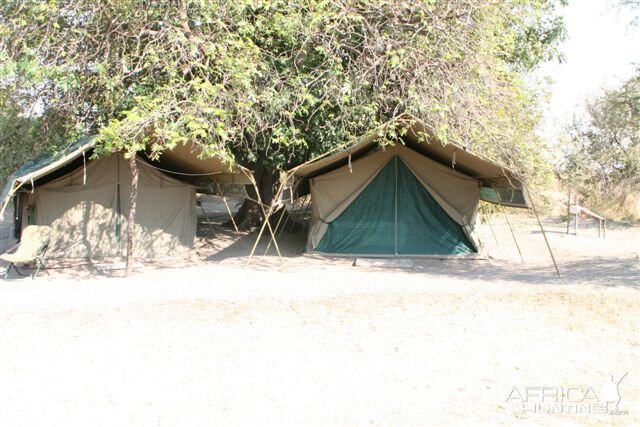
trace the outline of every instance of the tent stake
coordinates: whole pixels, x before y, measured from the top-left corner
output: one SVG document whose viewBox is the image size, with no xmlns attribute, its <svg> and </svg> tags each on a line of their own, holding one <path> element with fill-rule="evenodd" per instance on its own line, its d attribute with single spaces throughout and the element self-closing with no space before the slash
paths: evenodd
<svg viewBox="0 0 640 427">
<path fill-rule="evenodd" d="M 496 188 L 492 186 L 493 190 L 494 190 L 498 197 L 499 203 L 511 233 L 513 239 L 517 249 L 522 262 L 524 262 L 523 256 L 519 245 L 516 238 L 514 230 L 510 222 L 504 206 L 502 203 L 502 199 L 499 192 L 498 192 Z"/>
<path fill-rule="evenodd" d="M 537 221 L 542 233 L 548 250 L 552 260 L 558 277 L 561 277 L 552 249 L 550 245 L 545 231 L 541 222 L 530 192 L 528 186 L 525 186 L 526 191 L 529 199 L 531 203 L 532 209 L 535 215 Z"/>
</svg>

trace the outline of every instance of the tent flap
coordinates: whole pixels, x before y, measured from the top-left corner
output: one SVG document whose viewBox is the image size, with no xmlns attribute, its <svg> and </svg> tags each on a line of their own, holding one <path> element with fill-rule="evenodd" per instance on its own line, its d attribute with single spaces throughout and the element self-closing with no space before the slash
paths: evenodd
<svg viewBox="0 0 640 427">
<path fill-rule="evenodd" d="M 475 253 L 475 247 L 467 237 L 461 226 L 448 215 L 398 156 L 393 156 L 344 211 L 334 220 L 329 223 L 323 237 L 314 249 L 319 252 L 341 254 L 412 255 L 459 255 Z"/>
</svg>

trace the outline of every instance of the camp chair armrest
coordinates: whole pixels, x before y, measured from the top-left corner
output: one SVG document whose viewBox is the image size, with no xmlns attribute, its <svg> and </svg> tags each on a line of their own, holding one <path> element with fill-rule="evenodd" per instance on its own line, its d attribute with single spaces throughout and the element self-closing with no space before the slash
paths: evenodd
<svg viewBox="0 0 640 427">
<path fill-rule="evenodd" d="M 18 242 L 10 248 L 4 252 L 2 253 L 5 254 L 9 254 L 15 252 L 16 249 L 20 246 L 20 242 Z"/>
</svg>

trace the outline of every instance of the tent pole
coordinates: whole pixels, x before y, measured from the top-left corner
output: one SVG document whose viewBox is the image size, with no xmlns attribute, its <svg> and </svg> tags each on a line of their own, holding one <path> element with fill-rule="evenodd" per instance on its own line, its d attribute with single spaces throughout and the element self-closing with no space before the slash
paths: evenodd
<svg viewBox="0 0 640 427">
<path fill-rule="evenodd" d="M 303 221 L 305 217 L 306 218 L 307 214 L 309 211 L 311 207 L 311 195 L 305 196 L 306 200 L 302 203 L 302 209 L 301 207 Z M 292 228 L 292 232 L 295 232 L 295 223 Z M 301 227 L 301 231 L 303 235 L 304 233 L 304 227 Z M 305 247 L 306 249 L 306 245 L 305 243 Z"/>
<path fill-rule="evenodd" d="M 289 218 L 287 216 L 281 230 L 280 225 L 284 216 L 286 212 L 286 207 L 283 205 L 283 209 L 274 229 L 275 236 L 276 238 L 281 235 L 282 231 L 283 231 Z M 284 191 L 284 187 L 288 181 L 291 175 L 287 173 L 284 181 L 281 185 L 281 189 L 279 189 L 279 193 L 282 193 Z M 271 240 L 268 244 L 264 254 L 266 256 L 269 250 L 271 245 Z"/>
<path fill-rule="evenodd" d="M 552 249 L 550 245 L 545 231 L 541 222 L 530 192 L 529 188 L 525 185 L 526 192 L 531 203 L 532 209 L 535 215 L 537 221 L 542 233 L 548 250 L 552 260 L 558 277 L 561 277 Z"/>
<path fill-rule="evenodd" d="M 234 217 L 226 200 L 226 196 L 222 196 L 226 209 L 229 215 L 233 225 L 236 232 L 237 234 L 239 231 L 239 230 L 235 221 Z"/>
<path fill-rule="evenodd" d="M 305 197 L 305 198 L 301 205 L 301 210 L 306 213 L 307 204 L 311 201 L 310 196 L 309 194 L 309 198 Z M 292 197 L 296 195 L 299 187 L 301 183 L 301 181 L 296 183 L 293 189 L 292 196 Z M 284 224 L 282 229 L 280 232 L 280 234 L 285 231 L 289 221 L 291 218 L 291 216 L 288 216 L 285 220 L 285 224 Z M 297 203 L 298 197 L 292 204 L 294 207 L 294 211 L 295 209 L 295 205 L 299 204 Z M 292 230 L 293 232 L 295 228 L 295 223 L 292 222 L 293 225 Z"/>
<path fill-rule="evenodd" d="M 303 202 L 302 207 L 303 219 L 304 219 L 311 208 L 312 198 L 311 200 L 311 195 L 308 195 L 305 201 Z"/>
<path fill-rule="evenodd" d="M 277 227 L 276 230 L 276 237 L 279 238 L 286 229 L 287 226 L 290 218 L 290 215 L 288 215 L 285 219 L 284 223 L 282 225 L 279 229 Z M 293 204 L 292 205 L 293 207 Z"/>
<path fill-rule="evenodd" d="M 244 265 L 248 267 L 253 257 L 260 239 L 264 231 L 265 226 L 264 221 L 263 223 L 258 234 L 256 241 L 255 241 L 246 264 Z"/>
<path fill-rule="evenodd" d="M 2 218 L 7 207 L 11 200 L 15 195 L 22 185 L 20 182 L 17 186 L 15 180 L 7 196 L 7 197 L 3 202 L 1 206 L 0 207 L 0 218 Z"/>
<path fill-rule="evenodd" d="M 248 260 L 245 266 L 249 265 L 254 254 L 265 227 L 264 221 L 263 224 L 262 224 L 256 240 L 253 246 Z M 260 198 L 259 193 L 257 186 L 253 177 L 245 173 L 245 174 L 250 180 L 258 197 L 259 198 Z"/>
<path fill-rule="evenodd" d="M 247 175 L 252 183 L 257 195 L 259 205 L 263 213 L 264 218 L 265 218 L 259 232 L 256 240 L 254 244 L 248 260 L 245 266 L 249 265 L 257 248 L 260 239 L 266 227 L 268 228 L 271 235 L 271 239 L 275 241 L 275 237 L 271 226 L 269 222 L 269 218 L 272 212 L 273 208 L 273 201 L 271 204 L 267 212 L 264 207 L 259 191 L 257 184 L 252 176 Z M 281 263 L 284 263 L 277 242 L 274 241 L 274 245 L 275 247 Z M 278 198 L 282 188 L 282 184 L 281 187 L 277 193 L 275 198 Z"/>
<path fill-rule="evenodd" d="M 282 219 L 284 216 L 286 210 L 287 209 L 283 207 L 283 209 L 279 217 L 275 227 L 274 229 L 274 233 L 277 235 Z M 271 241 L 269 241 L 266 248 L 264 253 L 263 256 L 266 256 L 271 246 Z"/>
<path fill-rule="evenodd" d="M 493 189 L 498 197 L 499 205 L 501 208 L 509 228 L 513 239 L 517 249 L 522 262 L 524 262 L 523 256 L 519 245 L 516 238 L 515 233 L 510 221 L 509 220 L 506 210 L 503 204 L 502 203 L 502 199 L 499 192 L 498 192 L 496 188 L 492 186 Z"/>
<path fill-rule="evenodd" d="M 271 244 L 273 242 L 281 262 L 283 263 L 282 257 L 278 246 L 275 232 L 272 228 L 270 222 L 268 220 L 272 214 L 275 207 L 273 200 L 269 208 L 268 213 L 265 213 L 265 217 L 267 221 L 267 225 L 269 229 L 272 238 L 269 242 L 266 249 L 265 254 L 266 255 Z M 288 180 L 288 174 L 284 181 L 280 186 L 276 194 L 275 200 L 278 200 L 281 196 L 284 190 L 285 185 Z M 276 226 L 276 231 L 284 214 L 284 207 L 283 212 Z"/>
<path fill-rule="evenodd" d="M 486 215 L 486 219 L 487 223 L 488 224 L 494 238 L 496 245 L 499 245 L 497 238 L 491 223 L 489 219 L 490 216 L 488 215 Z"/>
<path fill-rule="evenodd" d="M 308 204 L 309 204 L 311 200 L 310 197 L 309 198 L 303 201 L 301 205 L 301 211 L 306 214 Z M 285 219 L 285 223 L 280 231 L 279 235 L 286 230 L 286 226 L 288 225 L 288 221 L 290 220 L 291 216 L 290 216 Z M 292 231 L 295 229 L 295 225 L 292 221 L 293 226 Z"/>
</svg>

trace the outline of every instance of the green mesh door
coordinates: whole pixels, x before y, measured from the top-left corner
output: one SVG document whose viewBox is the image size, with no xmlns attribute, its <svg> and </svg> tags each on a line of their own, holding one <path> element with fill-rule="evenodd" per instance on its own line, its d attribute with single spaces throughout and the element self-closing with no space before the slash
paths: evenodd
<svg viewBox="0 0 640 427">
<path fill-rule="evenodd" d="M 326 233 L 315 250 L 319 252 L 349 254 L 395 255 L 450 255 L 467 254 L 476 252 L 460 226 L 450 218 L 400 159 L 395 155 L 345 211 L 329 225 Z"/>
</svg>

